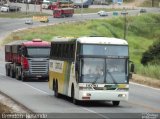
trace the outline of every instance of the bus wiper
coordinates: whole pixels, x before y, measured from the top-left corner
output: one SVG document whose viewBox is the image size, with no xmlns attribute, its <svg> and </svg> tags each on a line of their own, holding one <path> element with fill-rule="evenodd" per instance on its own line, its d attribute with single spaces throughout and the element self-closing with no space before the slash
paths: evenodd
<svg viewBox="0 0 160 119">
<path fill-rule="evenodd" d="M 110 73 L 108 69 L 107 68 L 107 72 L 110 76 L 112 80 L 116 85 L 117 83 L 115 79 L 111 73 L 111 71 Z"/>
<path fill-rule="evenodd" d="M 94 84 L 96 83 L 99 78 L 100 80 L 100 74 L 96 74 L 98 75 L 96 76 L 94 81 L 91 83 Z"/>
</svg>

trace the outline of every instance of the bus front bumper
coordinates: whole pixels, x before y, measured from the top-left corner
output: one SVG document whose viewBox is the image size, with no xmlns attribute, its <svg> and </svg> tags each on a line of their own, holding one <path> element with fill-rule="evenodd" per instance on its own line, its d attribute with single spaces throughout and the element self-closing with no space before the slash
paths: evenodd
<svg viewBox="0 0 160 119">
<path fill-rule="evenodd" d="M 120 101 L 124 100 L 127 101 L 128 99 L 128 92 L 126 91 L 107 91 L 105 90 L 101 91 L 95 90 L 97 91 L 79 91 L 79 95 L 78 100 L 91 100 L 95 101 L 93 100 L 98 101 Z"/>
</svg>

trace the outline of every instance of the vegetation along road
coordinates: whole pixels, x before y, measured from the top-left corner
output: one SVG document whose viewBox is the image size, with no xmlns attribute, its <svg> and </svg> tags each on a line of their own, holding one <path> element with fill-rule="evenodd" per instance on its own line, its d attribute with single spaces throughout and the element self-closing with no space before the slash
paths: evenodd
<svg viewBox="0 0 160 119">
<path fill-rule="evenodd" d="M 129 118 L 140 117 L 144 114 L 148 112 L 153 113 L 160 113 L 160 103 L 159 99 L 160 95 L 160 90 L 140 85 L 134 83 L 130 83 L 130 94 L 128 102 L 121 102 L 120 106 L 114 107 L 108 102 L 101 102 L 95 103 L 95 102 L 78 106 L 71 103 L 69 99 L 64 99 L 65 97 L 58 99 L 54 97 L 54 93 L 48 89 L 48 82 L 22 82 L 5 76 L 4 59 L 4 48 L 5 47 L 1 46 L 0 55 L 0 91 L 6 94 L 32 111 L 38 113 L 73 113 L 69 115 L 57 115 L 63 117 L 78 117 L 82 116 L 81 113 L 87 113 L 84 117 L 93 118 L 110 118 L 124 116 L 124 115 Z M 4 38 L 4 35 L 10 34 L 14 30 L 19 29 L 23 29 L 28 28 L 24 31 L 15 31 L 10 35 L 13 37 L 9 37 L 4 41 L 0 41 L 4 44 L 8 42 L 12 42 L 12 38 L 17 36 L 21 39 L 26 39 L 28 40 L 37 37 L 50 41 L 54 36 L 71 36 L 94 35 L 101 35 L 113 37 L 123 38 L 124 17 L 115 17 L 111 19 L 92 20 L 100 18 L 97 14 L 90 14 L 88 15 L 74 15 L 73 18 L 59 19 L 49 18 L 50 22 L 45 24 L 36 22 L 32 25 L 25 25 L 24 23 L 26 19 L 0 19 L 0 38 Z M 130 59 L 135 62 L 136 69 L 137 73 L 145 73 L 141 71 L 143 71 L 145 67 L 141 64 L 141 58 L 143 52 L 147 51 L 148 47 L 152 45 L 153 42 L 157 42 L 156 40 L 160 38 L 159 33 L 159 15 L 148 14 L 134 17 L 130 16 L 127 17 L 127 39 L 129 43 L 130 47 Z M 48 25 L 45 27 L 33 28 L 41 25 Z M 139 115 L 137 114 L 130 115 L 129 113 L 143 113 Z M 108 114 L 106 113 L 121 113 L 116 115 Z M 74 23 L 67 24 L 62 22 L 70 22 L 73 21 Z M 140 11 L 139 10 L 132 11 L 136 14 Z M 61 23 L 60 25 L 56 25 L 52 26 L 52 22 L 54 24 Z M 159 71 L 158 67 L 155 66 L 156 70 Z M 159 79 L 159 74 L 157 77 L 152 77 Z M 113 15 L 110 13 L 110 17 Z M 93 19 L 88 21 L 87 19 Z M 160 73 L 158 71 L 156 75 Z M 80 22 L 75 22 L 76 21 L 82 21 Z M 48 116 L 53 116 L 52 114 Z M 143 42 L 143 45 L 140 43 Z M 123 114 L 127 113 L 129 114 Z"/>
</svg>

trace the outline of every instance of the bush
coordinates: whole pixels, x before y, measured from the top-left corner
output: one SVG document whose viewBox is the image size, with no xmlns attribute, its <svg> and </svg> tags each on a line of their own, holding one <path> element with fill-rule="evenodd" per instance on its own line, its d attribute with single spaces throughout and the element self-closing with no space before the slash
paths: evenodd
<svg viewBox="0 0 160 119">
<path fill-rule="evenodd" d="M 154 65 L 159 64 L 160 64 L 160 40 L 158 40 L 154 42 L 152 46 L 150 46 L 148 50 L 142 54 L 141 64 L 142 63 L 144 65 L 151 64 L 156 64 Z"/>
</svg>

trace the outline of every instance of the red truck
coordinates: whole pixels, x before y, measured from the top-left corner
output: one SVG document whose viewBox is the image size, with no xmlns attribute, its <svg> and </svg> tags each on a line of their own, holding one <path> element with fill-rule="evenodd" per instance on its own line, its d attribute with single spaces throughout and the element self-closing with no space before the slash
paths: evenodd
<svg viewBox="0 0 160 119">
<path fill-rule="evenodd" d="M 74 13 L 74 9 L 72 8 L 55 8 L 53 11 L 53 17 L 56 18 L 61 18 L 68 17 L 72 17 Z"/>
<path fill-rule="evenodd" d="M 6 76 L 11 76 L 9 77 L 15 78 L 19 80 L 25 81 L 32 78 L 33 79 L 39 79 L 48 80 L 49 60 L 50 48 L 50 43 L 39 39 L 34 39 L 31 41 L 19 41 L 15 43 L 11 44 L 5 45 L 5 61 L 7 62 L 5 65 L 6 72 Z"/>
</svg>

